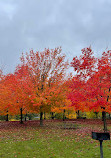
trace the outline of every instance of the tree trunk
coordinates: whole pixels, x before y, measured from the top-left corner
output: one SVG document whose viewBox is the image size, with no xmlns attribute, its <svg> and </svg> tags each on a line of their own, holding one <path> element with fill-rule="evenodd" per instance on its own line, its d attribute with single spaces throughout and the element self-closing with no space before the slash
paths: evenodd
<svg viewBox="0 0 111 158">
<path fill-rule="evenodd" d="M 43 117 L 42 106 L 40 108 L 40 126 L 43 126 Z"/>
<path fill-rule="evenodd" d="M 43 126 L 43 112 L 40 112 L 40 126 Z"/>
<path fill-rule="evenodd" d="M 80 118 L 80 111 L 78 111 L 80 110 L 76 111 L 77 115 L 77 119 Z"/>
<path fill-rule="evenodd" d="M 51 112 L 51 118 L 54 119 L 54 112 Z"/>
<path fill-rule="evenodd" d="M 23 111 L 21 107 L 20 110 L 20 114 L 21 116 L 20 123 L 23 124 L 23 116 L 22 111 Z"/>
<path fill-rule="evenodd" d="M 27 121 L 27 118 L 26 120 L 27 116 L 27 112 L 25 116 L 25 121 Z"/>
<path fill-rule="evenodd" d="M 102 120 L 104 124 L 104 130 L 103 128 L 104 132 L 107 132 L 107 128 L 106 117 L 106 112 L 103 111 L 102 114 Z"/>
<path fill-rule="evenodd" d="M 9 121 L 8 114 L 6 116 L 6 121 Z"/>
<path fill-rule="evenodd" d="M 9 116 L 8 118 L 9 114 L 8 116 L 8 111 L 7 109 L 6 121 L 9 121 Z"/>
<path fill-rule="evenodd" d="M 98 112 L 94 112 L 96 116 L 97 119 L 98 117 Z"/>
<path fill-rule="evenodd" d="M 63 121 L 65 121 L 65 110 L 64 108 L 63 115 Z"/>
</svg>

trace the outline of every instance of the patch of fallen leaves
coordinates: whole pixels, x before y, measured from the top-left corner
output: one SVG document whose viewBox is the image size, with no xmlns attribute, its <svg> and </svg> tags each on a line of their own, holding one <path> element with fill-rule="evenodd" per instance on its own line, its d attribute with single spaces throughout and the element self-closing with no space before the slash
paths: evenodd
<svg viewBox="0 0 111 158">
<path fill-rule="evenodd" d="M 76 124 L 78 125 L 78 128 L 74 129 L 61 129 L 60 126 L 62 122 L 62 121 L 55 120 L 51 121 L 49 120 L 45 120 L 44 123 L 44 127 L 40 127 L 39 125 L 39 121 L 28 121 L 23 123 L 25 124 L 19 124 L 21 123 L 17 121 L 1 122 L 0 123 L 0 140 L 10 140 L 12 139 L 14 141 L 24 141 L 28 140 L 35 139 L 43 137 L 48 140 L 54 137 L 55 135 L 55 139 L 59 139 L 61 143 L 64 139 L 68 139 L 70 136 L 70 140 L 73 141 L 79 142 L 86 138 L 91 143 L 93 143 L 93 139 L 92 141 L 91 136 L 92 131 L 99 132 L 103 132 L 103 128 L 102 123 L 104 123 L 100 120 L 96 121 L 96 123 L 95 124 L 95 120 L 76 120 Z M 109 131 L 111 134 L 111 127 Z M 110 125 L 110 122 L 109 123 Z"/>
</svg>

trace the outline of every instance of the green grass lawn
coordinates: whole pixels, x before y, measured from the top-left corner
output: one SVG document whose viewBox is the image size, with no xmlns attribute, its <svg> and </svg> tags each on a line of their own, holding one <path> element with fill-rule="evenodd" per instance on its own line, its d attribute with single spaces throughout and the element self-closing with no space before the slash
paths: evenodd
<svg viewBox="0 0 111 158">
<path fill-rule="evenodd" d="M 100 125 L 101 126 L 96 125 L 92 125 L 78 124 L 76 129 L 64 129 L 59 127 L 61 127 L 61 123 L 57 122 L 46 122 L 43 127 L 39 127 L 39 126 L 35 124 L 34 126 L 25 126 L 23 125 L 19 127 L 19 123 L 18 121 L 18 126 L 11 127 L 7 126 L 0 131 L 0 158 L 16 158 L 14 157 L 21 158 L 100 158 L 100 154 L 99 141 L 93 140 L 91 137 L 91 131 L 94 130 L 99 130 L 103 127 Z M 111 158 L 111 140 L 109 141 L 104 141 L 103 144 L 104 158 Z M 111 133 L 111 126 L 109 126 L 109 129 Z"/>
</svg>

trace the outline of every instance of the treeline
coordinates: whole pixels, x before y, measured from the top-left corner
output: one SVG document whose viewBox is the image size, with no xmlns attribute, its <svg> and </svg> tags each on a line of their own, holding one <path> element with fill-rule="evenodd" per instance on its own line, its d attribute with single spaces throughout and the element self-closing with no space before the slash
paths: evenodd
<svg viewBox="0 0 111 158">
<path fill-rule="evenodd" d="M 40 114 L 40 125 L 43 125 L 43 114 L 46 113 L 55 113 L 53 112 L 60 113 L 64 113 L 67 111 L 76 112 L 79 118 L 80 112 L 95 112 L 96 115 L 101 111 L 104 122 L 106 118 L 106 113 L 111 114 L 111 51 L 103 52 L 101 56 L 97 58 L 95 57 L 91 47 L 82 49 L 82 54 L 78 57 L 77 56 L 73 58 L 71 64 L 67 61 L 65 56 L 62 52 L 61 48 L 55 48 L 54 50 L 46 49 L 42 52 L 35 52 L 32 50 L 28 53 L 22 55 L 20 59 L 20 64 L 18 65 L 13 73 L 5 75 L 0 70 L 0 115 L 16 115 L 21 114 L 21 123 L 23 122 L 22 117 L 23 114 L 34 113 Z M 76 75 L 68 74 L 68 70 L 71 66 Z"/>
</svg>

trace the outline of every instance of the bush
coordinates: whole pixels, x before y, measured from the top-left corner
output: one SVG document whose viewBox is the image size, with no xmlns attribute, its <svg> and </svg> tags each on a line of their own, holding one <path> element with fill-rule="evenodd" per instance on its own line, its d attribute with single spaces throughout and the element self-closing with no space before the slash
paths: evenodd
<svg viewBox="0 0 111 158">
<path fill-rule="evenodd" d="M 0 115 L 0 120 L 4 121 L 6 118 L 4 115 Z"/>
<path fill-rule="evenodd" d="M 63 119 L 63 114 L 61 113 L 56 113 L 54 117 L 54 118 L 59 119 Z"/>
</svg>

